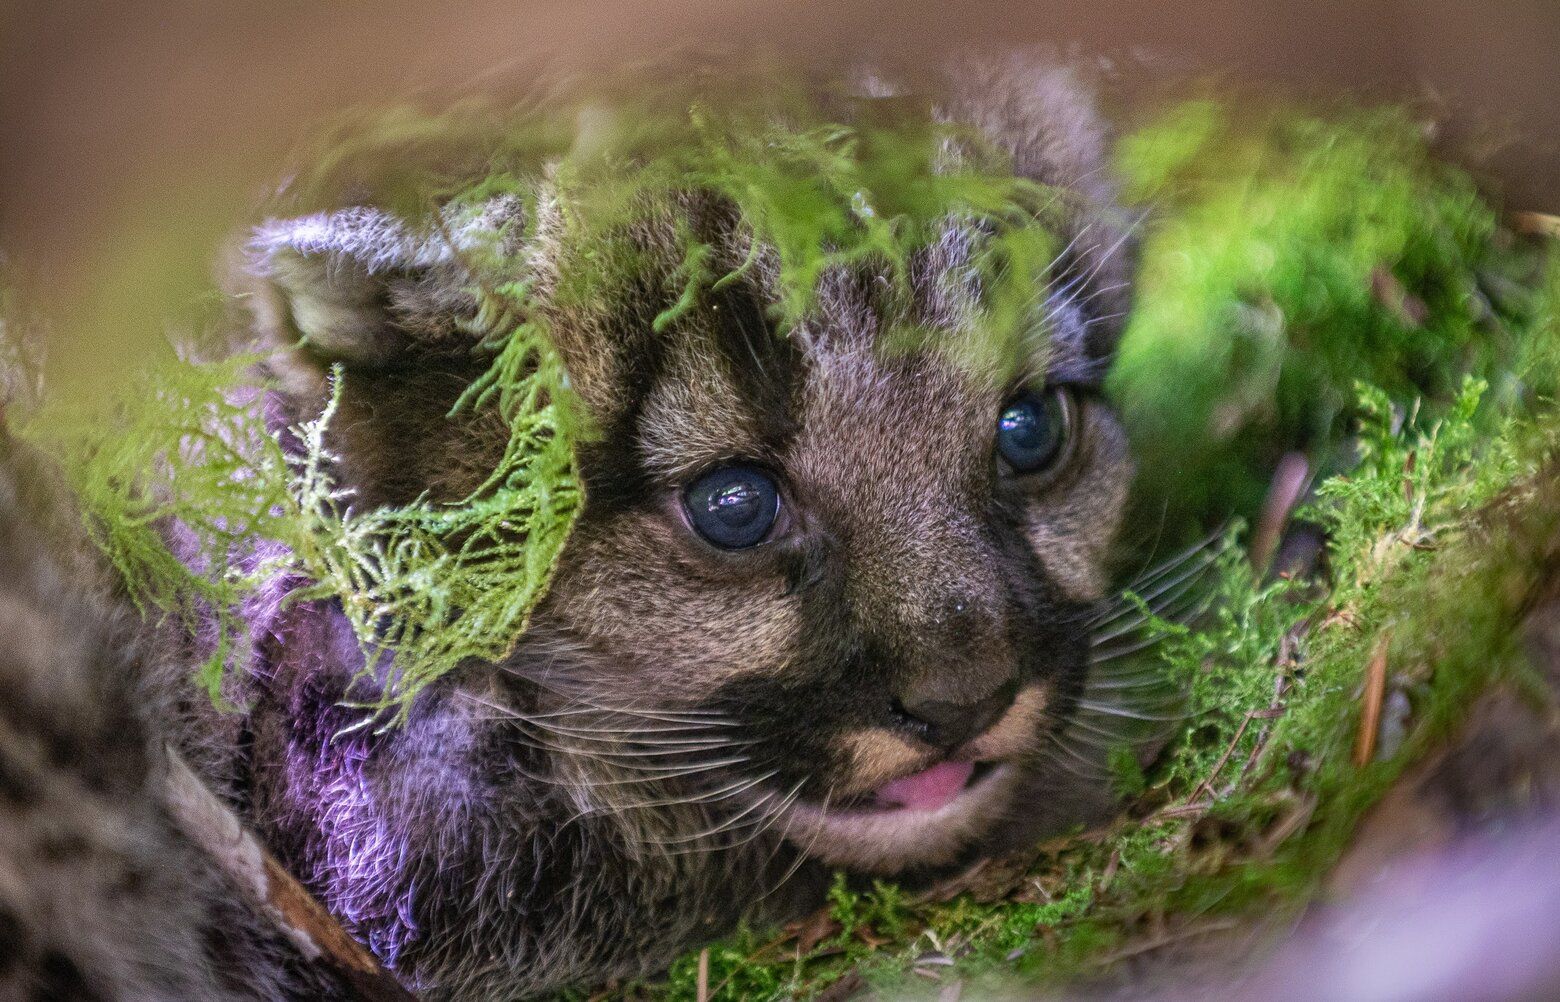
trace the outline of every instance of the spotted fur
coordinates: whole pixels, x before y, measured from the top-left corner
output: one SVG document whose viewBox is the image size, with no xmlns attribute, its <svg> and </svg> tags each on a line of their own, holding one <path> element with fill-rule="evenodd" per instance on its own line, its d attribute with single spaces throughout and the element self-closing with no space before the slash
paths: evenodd
<svg viewBox="0 0 1560 1002">
<path fill-rule="evenodd" d="M 215 863 L 177 824 L 168 791 L 164 736 L 175 719 L 193 723 L 188 704 L 172 700 L 151 664 L 170 660 L 167 647 L 115 601 L 48 466 L 0 433 L 0 691 L 0 911 L 0 999 L 30 1002 L 286 998 L 340 998 L 339 985 L 321 982 L 267 919 L 253 911 Z"/>
</svg>

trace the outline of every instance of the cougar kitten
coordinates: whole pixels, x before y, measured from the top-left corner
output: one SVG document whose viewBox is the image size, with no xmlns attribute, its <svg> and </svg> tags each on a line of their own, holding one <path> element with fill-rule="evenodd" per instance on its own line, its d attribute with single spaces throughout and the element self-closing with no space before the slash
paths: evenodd
<svg viewBox="0 0 1560 1002">
<path fill-rule="evenodd" d="M 170 741 L 318 898 L 411 987 L 435 998 L 509 998 L 659 971 L 674 954 L 750 915 L 769 918 L 809 903 L 830 870 L 914 876 L 1036 838 L 1104 794 L 1068 782 L 1054 743 L 1087 684 L 1091 620 L 1107 590 L 1105 567 L 1130 474 L 1123 433 L 1098 392 L 1127 305 L 1128 233 L 1111 199 L 1098 120 L 1066 71 L 1020 57 L 960 64 L 939 77 L 935 115 L 976 129 L 1010 153 L 1020 175 L 1070 191 L 1060 254 L 1042 288 L 1046 336 L 1018 380 L 984 378 L 939 352 L 883 350 L 891 325 L 950 331 L 967 321 L 973 234 L 953 222 L 914 258 L 912 303 L 886 299 L 869 267 L 827 271 L 806 321 L 781 337 L 769 317 L 780 290 L 772 266 L 749 267 L 743 220 L 716 196 L 692 191 L 648 208 L 636 231 L 642 264 L 635 280 L 582 301 L 556 296 L 556 277 L 593 248 L 569 245 L 556 200 L 494 201 L 497 223 L 523 219 L 527 279 L 595 432 L 578 453 L 585 503 L 548 592 L 509 659 L 465 666 L 424 691 L 401 726 L 365 729 L 350 704 L 372 697 L 358 644 L 337 603 L 283 601 L 302 582 L 278 576 L 244 610 L 256 647 L 227 716 L 205 709 L 165 637 L 124 644 L 124 615 L 26 533 L 26 506 L 5 507 L 0 677 L 11 696 L 0 709 L 0 842 L 0 987 L 38 997 L 308 997 L 288 953 L 169 825 L 157 806 L 158 748 Z M 344 372 L 330 440 L 335 476 L 361 506 L 463 498 L 502 457 L 509 429 L 488 415 L 447 416 L 488 362 L 472 352 L 480 323 L 458 240 L 369 206 L 344 204 L 329 211 L 266 221 L 251 240 L 246 295 L 259 335 L 289 347 L 266 417 L 277 434 L 320 413 L 330 365 Z M 691 229 L 740 279 L 709 288 L 669 325 L 650 322 L 683 292 L 677 235 Z"/>
</svg>

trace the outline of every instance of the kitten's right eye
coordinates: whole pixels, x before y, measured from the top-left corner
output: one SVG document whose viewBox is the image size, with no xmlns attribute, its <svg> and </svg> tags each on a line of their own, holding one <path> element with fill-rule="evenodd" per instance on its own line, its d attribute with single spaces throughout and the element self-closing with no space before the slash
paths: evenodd
<svg viewBox="0 0 1560 1002">
<path fill-rule="evenodd" d="M 1051 387 L 1040 393 L 1025 391 L 1007 403 L 999 416 L 996 443 L 998 454 L 1013 472 L 1022 475 L 1038 473 L 1047 470 L 1063 456 L 1072 422 L 1073 407 L 1071 397 L 1063 387 Z"/>
<path fill-rule="evenodd" d="M 695 531 L 711 544 L 726 549 L 740 549 L 755 546 L 766 538 L 779 513 L 780 497 L 776 483 L 767 473 L 751 465 L 735 464 L 715 469 L 703 475 L 686 488 L 683 495 L 683 506 Z"/>
</svg>

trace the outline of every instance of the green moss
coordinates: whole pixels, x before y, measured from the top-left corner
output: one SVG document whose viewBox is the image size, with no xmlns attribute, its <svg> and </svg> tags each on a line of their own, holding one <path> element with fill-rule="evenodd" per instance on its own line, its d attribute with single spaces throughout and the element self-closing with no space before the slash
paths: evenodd
<svg viewBox="0 0 1560 1002">
<path fill-rule="evenodd" d="M 841 875 L 835 881 L 829 892 L 829 914 L 841 929 L 839 936 L 847 939 L 863 929 L 880 936 L 896 937 L 904 935 L 908 928 L 907 897 L 896 885 L 877 880 L 870 891 L 861 893 L 851 891 L 846 880 Z"/>
<path fill-rule="evenodd" d="M 1167 536 L 1256 507 L 1275 457 L 1300 448 L 1327 474 L 1305 516 L 1329 532 L 1328 573 L 1321 582 L 1262 581 L 1232 549 L 1215 577 L 1218 610 L 1196 631 L 1176 630 L 1154 656 L 1187 695 L 1188 723 L 1146 773 L 1117 753 L 1114 771 L 1134 813 L 1110 829 L 1056 840 L 1000 896 L 921 901 L 891 884 L 834 887 L 827 916 L 839 926 L 806 951 L 774 930 L 745 930 L 710 947 L 710 982 L 718 999 L 810 996 L 854 969 L 894 993 L 937 989 L 910 971 L 927 952 L 953 960 L 934 975 L 1029 988 L 1099 975 L 1152 929 L 1275 914 L 1303 906 L 1370 806 L 1400 773 L 1453 730 L 1478 692 L 1524 677 L 1513 628 L 1544 568 L 1536 559 L 1560 512 L 1551 463 L 1560 426 L 1552 400 L 1560 377 L 1560 264 L 1512 238 L 1466 176 L 1432 158 L 1413 119 L 1398 111 L 1272 109 L 1245 116 L 1202 101 L 1173 108 L 1129 135 L 1119 156 L 1130 197 L 1151 206 L 1138 304 L 1111 384 L 1139 451 L 1145 503 L 1168 507 Z M 246 382 L 245 362 L 174 366 L 133 390 L 111 419 L 38 419 L 27 426 L 66 458 L 95 536 L 147 613 L 180 616 L 193 627 L 214 613 L 225 628 L 207 672 L 210 685 L 244 640 L 234 611 L 262 576 L 291 568 L 342 599 L 365 643 L 397 648 L 401 700 L 462 659 L 508 649 L 541 589 L 579 504 L 571 451 L 583 428 L 524 282 L 479 289 L 502 333 L 484 347 L 493 363 L 460 410 L 498 409 L 510 423 L 512 448 L 485 487 L 463 504 L 347 513 L 323 473 L 322 417 L 307 429 L 308 456 L 290 466 L 233 390 Z M 376 200 L 416 219 L 450 201 L 533 195 L 541 165 L 553 160 L 574 256 L 559 289 L 576 306 L 607 298 L 642 267 L 622 229 L 687 186 L 706 186 L 737 204 L 780 261 L 785 294 L 774 318 L 782 332 L 805 317 L 816 276 L 833 264 L 870 260 L 902 283 L 905 256 L 952 212 L 983 218 L 997 236 L 981 266 L 993 280 L 981 334 L 946 348 L 999 373 L 1034 330 L 1024 309 L 1053 248 L 1044 193 L 1003 179 L 994 154 L 971 145 L 966 170 L 940 175 L 928 166 L 945 138 L 889 105 L 852 125 L 795 119 L 793 95 L 724 107 L 675 98 L 616 117 L 581 103 L 523 120 L 477 108 L 437 122 L 401 115 L 373 137 L 341 142 L 300 202 L 371 166 Z M 1350 761 L 1364 669 L 1384 643 L 1393 683 L 1412 707 L 1403 745 L 1359 769 Z M 720 281 L 707 248 L 685 231 L 662 325 Z M 690 953 L 642 993 L 694 999 L 698 957 Z M 228 557 L 255 537 L 284 543 L 284 564 L 253 569 Z M 158 529 L 172 519 L 188 526 L 198 560 L 177 559 Z M 923 347 L 928 332 L 906 331 L 904 342 Z"/>
<path fill-rule="evenodd" d="M 238 606 L 259 582 L 257 574 L 232 562 L 238 551 L 212 542 L 285 537 L 297 504 L 287 491 L 287 465 L 277 443 L 256 426 L 251 410 L 224 395 L 254 359 L 240 358 L 216 364 L 178 367 L 178 378 L 139 377 L 127 387 L 126 402 L 103 416 L 44 409 L 16 425 L 20 434 L 68 459 L 62 466 L 83 510 L 84 528 L 118 574 L 127 594 L 145 615 L 177 615 L 195 637 L 210 637 L 201 624 L 215 618 L 214 647 L 200 677 L 216 699 L 223 669 L 245 643 Z M 177 547 L 170 545 L 171 519 L 181 521 Z"/>
<path fill-rule="evenodd" d="M 1128 136 L 1117 155 L 1128 197 L 1150 209 L 1138 297 L 1110 383 L 1145 462 L 1146 489 L 1184 511 L 1221 517 L 1232 507 L 1253 514 L 1279 451 L 1303 450 L 1322 466 L 1340 469 L 1348 457 L 1332 453 L 1351 419 L 1355 382 L 1364 381 L 1399 399 L 1445 400 L 1456 392 L 1458 373 L 1509 373 L 1519 349 L 1514 331 L 1532 318 L 1533 256 L 1513 249 L 1497 231 L 1496 213 L 1467 176 L 1430 155 L 1423 124 L 1398 109 L 1344 110 L 1325 115 L 1286 107 L 1237 111 L 1210 101 L 1192 101 L 1164 113 Z"/>
<path fill-rule="evenodd" d="M 884 273 L 888 302 L 910 296 L 907 269 L 913 252 L 935 241 L 952 219 L 983 233 L 971 270 L 981 281 L 981 322 L 955 343 L 937 345 L 986 370 L 1011 369 L 1044 341 L 1033 291 L 1057 252 L 1056 225 L 1071 194 L 1012 175 L 1010 155 L 970 128 L 934 122 L 930 107 L 916 98 L 868 99 L 786 76 L 726 73 L 719 78 L 667 79 L 629 89 L 608 82 L 583 91 L 566 88 L 534 105 L 510 110 L 476 103 L 430 116 L 402 108 L 367 124 L 353 123 L 326 137 L 305 177 L 293 183 L 289 201 L 298 211 L 338 205 L 345 190 L 409 218 L 429 218 L 446 202 L 478 204 L 501 194 L 533 202 L 543 175 L 563 227 L 558 243 L 565 249 L 555 295 L 564 306 L 587 307 L 646 277 L 645 257 L 629 230 L 647 218 L 667 219 L 669 207 L 691 192 L 704 192 L 737 209 L 754 255 L 732 275 L 713 268 L 712 256 L 684 220 L 679 229 L 681 295 L 654 320 L 661 328 L 697 301 L 696 292 L 735 280 L 761 253 L 773 255 L 779 287 L 772 318 L 783 334 L 806 317 L 820 276 L 831 268 L 865 265 Z M 924 347 L 929 331 L 898 331 L 899 344 Z"/>
</svg>

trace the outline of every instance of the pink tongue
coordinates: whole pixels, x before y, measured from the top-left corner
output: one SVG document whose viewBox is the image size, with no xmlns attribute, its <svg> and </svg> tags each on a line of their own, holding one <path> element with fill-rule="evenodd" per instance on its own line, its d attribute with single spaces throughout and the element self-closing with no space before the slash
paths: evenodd
<svg viewBox="0 0 1560 1002">
<path fill-rule="evenodd" d="M 928 811 L 937 810 L 952 801 L 968 782 L 974 770 L 974 763 L 948 761 L 887 784 L 876 791 L 876 801 L 883 806 L 896 806 L 911 810 Z"/>
</svg>

